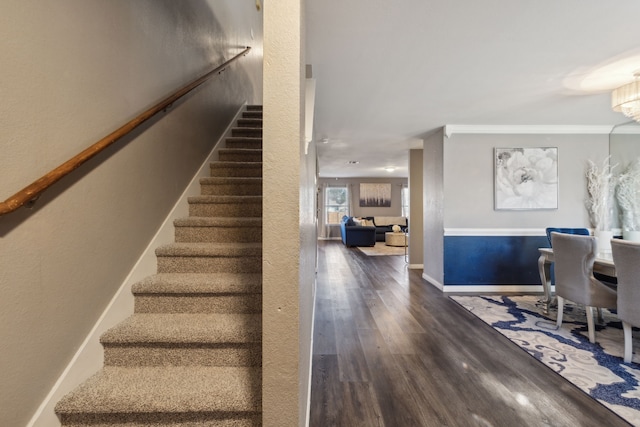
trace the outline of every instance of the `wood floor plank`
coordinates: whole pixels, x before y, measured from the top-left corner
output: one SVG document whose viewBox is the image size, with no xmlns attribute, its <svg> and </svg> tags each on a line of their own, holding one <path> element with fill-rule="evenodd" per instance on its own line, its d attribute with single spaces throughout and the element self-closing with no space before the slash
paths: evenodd
<svg viewBox="0 0 640 427">
<path fill-rule="evenodd" d="M 368 308 L 377 327 L 383 337 L 387 343 L 392 354 L 413 354 L 415 351 L 405 332 L 399 324 L 391 311 L 386 306 L 380 297 L 378 292 L 371 292 L 364 297 Z"/>
<path fill-rule="evenodd" d="M 367 367 L 364 355 L 358 339 L 357 329 L 350 309 L 334 309 L 336 336 L 336 344 L 338 359 L 339 377 L 341 381 L 367 382 L 370 378 L 370 373 Z"/>
<path fill-rule="evenodd" d="M 353 426 L 364 426 L 385 427 L 376 399 L 373 395 L 371 385 L 367 383 L 341 382 L 338 375 L 338 361 L 336 355 L 313 355 L 314 375 L 312 379 L 311 395 L 310 426 L 325 426 L 330 427 Z"/>
<path fill-rule="evenodd" d="M 319 254 L 310 419 L 311 427 L 338 426 L 495 426 L 599 426 L 616 427 L 630 425 L 605 407 L 549 369 L 421 278 L 422 270 L 408 270 L 402 256 L 368 257 L 355 248 L 346 248 L 340 241 L 319 242 Z"/>
<path fill-rule="evenodd" d="M 313 352 L 315 354 L 323 355 L 330 354 L 337 354 L 335 323 L 332 307 L 332 303 L 331 299 L 321 298 L 316 298 L 316 308 L 314 322 L 314 329 Z"/>
<path fill-rule="evenodd" d="M 385 424 L 389 426 L 418 426 L 423 425 L 423 418 L 422 410 L 405 380 L 400 369 L 386 345 L 386 340 L 381 336 L 380 331 L 369 329 L 358 330 L 367 363 L 371 373 L 374 390 Z"/>
<path fill-rule="evenodd" d="M 371 328 L 377 329 L 376 324 L 363 296 L 363 291 L 359 288 L 357 289 L 351 289 L 347 291 L 347 297 L 355 322 L 356 328 L 370 329 Z"/>
<path fill-rule="evenodd" d="M 387 289 L 378 291 L 378 295 L 401 329 L 406 333 L 423 333 L 424 329 L 410 312 L 405 304 L 398 300 L 391 290 Z"/>
</svg>

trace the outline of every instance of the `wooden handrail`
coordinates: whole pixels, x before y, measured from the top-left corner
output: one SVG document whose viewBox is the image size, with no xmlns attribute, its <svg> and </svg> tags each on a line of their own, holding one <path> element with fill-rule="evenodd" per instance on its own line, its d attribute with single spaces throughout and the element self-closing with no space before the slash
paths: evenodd
<svg viewBox="0 0 640 427">
<path fill-rule="evenodd" d="M 250 51 L 251 47 L 246 47 L 243 51 L 214 69 L 205 74 L 191 83 L 176 91 L 161 101 L 100 140 L 16 193 L 0 204 L 0 216 L 14 211 L 26 204 L 35 201 L 42 193 L 59 180 L 132 131 L 161 111 L 165 110 L 182 97 L 224 70 L 227 66 Z"/>
</svg>

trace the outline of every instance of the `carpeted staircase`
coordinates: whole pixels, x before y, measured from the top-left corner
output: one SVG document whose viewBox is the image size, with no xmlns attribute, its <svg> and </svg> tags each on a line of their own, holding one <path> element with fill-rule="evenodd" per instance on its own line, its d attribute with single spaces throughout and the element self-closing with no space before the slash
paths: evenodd
<svg viewBox="0 0 640 427">
<path fill-rule="evenodd" d="M 189 198 L 189 217 L 175 220 L 175 242 L 156 249 L 158 273 L 134 285 L 135 308 L 132 316 L 103 334 L 101 340 L 104 347 L 104 368 L 60 401 L 55 408 L 63 426 L 122 427 L 154 426 L 179 427 L 213 426 L 238 427 L 261 425 L 261 356 L 262 186 L 262 106 L 247 106 L 226 142 L 226 148 L 219 149 L 219 160 L 211 163 L 211 177 L 201 179 L 201 195 Z"/>
</svg>

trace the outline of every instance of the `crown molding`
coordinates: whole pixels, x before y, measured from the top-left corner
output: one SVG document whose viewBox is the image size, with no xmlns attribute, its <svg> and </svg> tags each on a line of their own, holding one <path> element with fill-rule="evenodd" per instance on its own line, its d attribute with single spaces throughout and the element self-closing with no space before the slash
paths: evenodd
<svg viewBox="0 0 640 427">
<path fill-rule="evenodd" d="M 626 127 L 620 127 L 616 128 L 612 131 L 612 135 L 633 135 L 640 134 L 640 126 L 630 126 Z"/>
<path fill-rule="evenodd" d="M 448 138 L 455 134 L 609 134 L 614 127 L 610 125 L 458 125 L 452 124 L 444 126 L 444 135 Z"/>
</svg>

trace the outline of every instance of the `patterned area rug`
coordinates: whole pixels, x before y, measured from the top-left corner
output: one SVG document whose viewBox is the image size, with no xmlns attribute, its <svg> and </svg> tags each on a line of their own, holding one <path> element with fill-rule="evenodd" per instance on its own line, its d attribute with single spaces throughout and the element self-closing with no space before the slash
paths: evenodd
<svg viewBox="0 0 640 427">
<path fill-rule="evenodd" d="M 640 332 L 634 329 L 634 352 L 632 364 L 625 364 L 623 360 L 623 349 L 624 343 L 621 323 L 613 313 L 603 309 L 603 322 L 596 321 L 596 344 L 591 344 L 588 339 L 586 320 L 584 308 L 565 301 L 565 307 L 562 328 L 557 331 L 555 323 L 555 310 L 551 310 L 549 318 L 544 316 L 536 305 L 538 296 L 451 296 L 450 298 L 491 326 L 534 357 L 635 426 L 640 426 L 640 353 Z"/>
<path fill-rule="evenodd" d="M 375 256 L 398 255 L 405 255 L 405 247 L 400 247 L 388 246 L 383 242 L 376 242 L 375 247 L 360 247 L 356 248 L 368 256 Z"/>
</svg>

